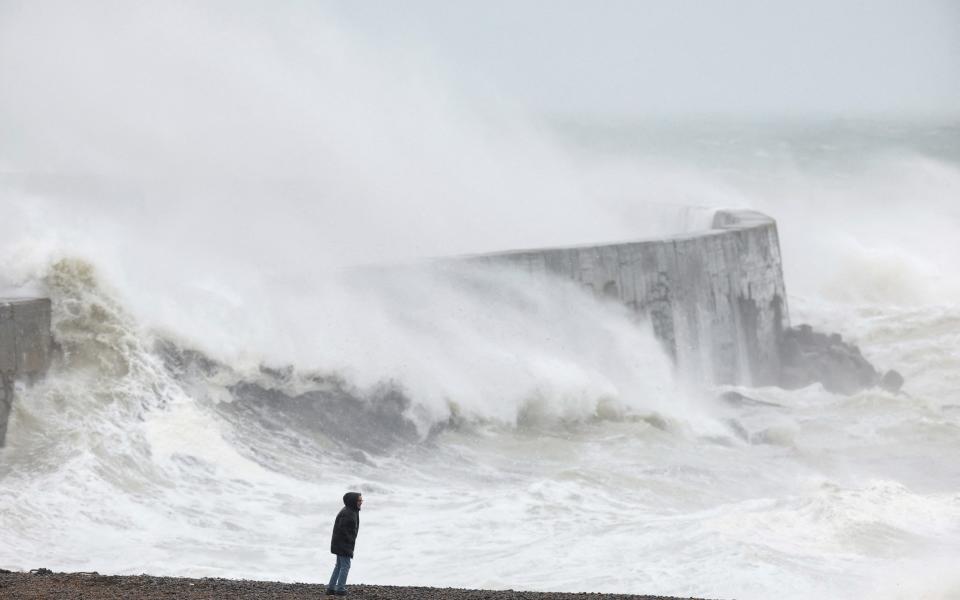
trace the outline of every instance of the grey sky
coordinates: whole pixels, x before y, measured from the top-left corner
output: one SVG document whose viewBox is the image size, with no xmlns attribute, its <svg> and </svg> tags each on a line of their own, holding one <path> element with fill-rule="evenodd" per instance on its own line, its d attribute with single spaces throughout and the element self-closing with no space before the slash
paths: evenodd
<svg viewBox="0 0 960 600">
<path fill-rule="evenodd" d="M 547 112 L 637 115 L 647 113 L 821 113 L 851 115 L 896 112 L 919 114 L 960 112 L 960 0 L 726 0 L 603 0 L 487 0 L 481 1 L 417 0 L 394 2 L 363 0 L 328 0 L 324 5 L 346 25 L 381 44 L 395 45 L 427 54 L 472 91 L 494 92 Z"/>
</svg>

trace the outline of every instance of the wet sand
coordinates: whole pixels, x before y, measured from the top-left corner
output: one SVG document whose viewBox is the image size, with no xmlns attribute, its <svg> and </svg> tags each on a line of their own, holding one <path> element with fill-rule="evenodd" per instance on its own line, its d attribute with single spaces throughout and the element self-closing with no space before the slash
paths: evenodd
<svg viewBox="0 0 960 600">
<path fill-rule="evenodd" d="M 324 585 L 210 578 L 197 579 L 143 575 L 133 576 L 108 576 L 95 573 L 52 573 L 44 568 L 28 572 L 13 572 L 0 570 L 0 598 L 24 600 L 41 599 L 136 599 L 140 600 L 199 599 L 253 599 L 290 600 L 326 598 Z M 616 594 L 587 594 L 526 592 L 509 590 L 492 591 L 443 588 L 361 585 L 348 585 L 349 598 L 369 600 L 654 600 L 682 600 L 674 597 Z"/>
</svg>

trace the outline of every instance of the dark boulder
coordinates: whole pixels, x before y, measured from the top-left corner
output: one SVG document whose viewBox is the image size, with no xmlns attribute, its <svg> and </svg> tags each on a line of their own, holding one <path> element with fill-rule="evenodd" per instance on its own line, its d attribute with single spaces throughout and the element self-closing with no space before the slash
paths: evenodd
<svg viewBox="0 0 960 600">
<path fill-rule="evenodd" d="M 881 388 L 894 393 L 899 392 L 904 383 L 904 378 L 897 370 L 888 370 L 881 378 L 879 384 Z"/>
<path fill-rule="evenodd" d="M 796 389 L 820 382 L 828 391 L 844 394 L 852 394 L 865 389 L 878 386 L 896 393 L 903 384 L 903 378 L 895 371 L 889 371 L 882 376 L 864 356 L 856 345 L 844 341 L 841 335 L 815 332 L 808 324 L 785 330 L 780 344 L 781 369 L 779 385 L 787 389 Z"/>
</svg>

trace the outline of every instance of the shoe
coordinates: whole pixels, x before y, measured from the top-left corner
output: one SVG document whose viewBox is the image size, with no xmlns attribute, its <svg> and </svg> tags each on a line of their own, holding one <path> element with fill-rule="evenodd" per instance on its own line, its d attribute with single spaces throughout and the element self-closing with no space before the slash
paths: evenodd
<svg viewBox="0 0 960 600">
<path fill-rule="evenodd" d="M 325 595 L 330 596 L 335 595 L 335 590 L 331 589 L 327 589 L 325 593 Z"/>
<path fill-rule="evenodd" d="M 340 596 L 345 596 L 348 594 L 346 590 L 337 590 L 339 591 L 335 591 L 335 595 Z"/>
</svg>

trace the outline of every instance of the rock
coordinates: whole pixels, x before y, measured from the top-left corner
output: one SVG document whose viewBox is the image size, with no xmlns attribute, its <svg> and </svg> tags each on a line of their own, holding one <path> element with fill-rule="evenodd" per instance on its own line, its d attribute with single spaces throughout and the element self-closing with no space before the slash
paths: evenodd
<svg viewBox="0 0 960 600">
<path fill-rule="evenodd" d="M 903 378 L 896 371 L 888 371 L 883 377 L 862 354 L 856 345 L 845 342 L 840 334 L 825 334 L 814 331 L 808 324 L 785 330 L 780 345 L 781 368 L 779 385 L 787 389 L 795 389 L 819 382 L 830 392 L 845 394 L 852 394 L 878 385 L 893 392 L 899 390 L 903 383 Z"/>
<path fill-rule="evenodd" d="M 897 370 L 889 370 L 881 377 L 879 384 L 882 389 L 895 393 L 900 391 L 904 383 L 904 378 Z"/>
<path fill-rule="evenodd" d="M 740 407 L 745 406 L 757 406 L 778 407 L 781 405 L 774 403 L 755 399 L 735 391 L 728 391 L 721 394 L 718 399 L 732 406 L 736 406 Z"/>
</svg>

